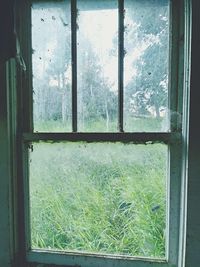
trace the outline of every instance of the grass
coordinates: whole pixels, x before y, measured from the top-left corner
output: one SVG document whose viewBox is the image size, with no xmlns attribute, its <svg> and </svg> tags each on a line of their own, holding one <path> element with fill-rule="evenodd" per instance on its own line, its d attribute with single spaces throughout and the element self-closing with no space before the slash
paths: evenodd
<svg viewBox="0 0 200 267">
<path fill-rule="evenodd" d="M 124 119 L 124 130 L 128 132 L 134 131 L 139 132 L 139 131 L 146 132 L 153 132 L 166 130 L 167 127 L 165 118 L 157 118 L 151 117 L 145 118 L 127 117 L 125 118 Z M 108 127 L 107 128 L 106 122 L 103 118 L 98 120 L 93 121 L 89 120 L 90 121 L 85 120 L 84 124 L 79 121 L 78 122 L 78 131 L 83 132 L 83 131 L 88 132 L 116 132 L 117 130 L 117 121 L 109 121 Z M 72 130 L 72 123 L 71 121 L 67 121 L 63 124 L 61 120 L 58 120 L 40 121 L 36 120 L 34 124 L 34 130 L 40 132 L 71 132 Z"/>
<path fill-rule="evenodd" d="M 31 214 L 32 248 L 43 248 L 78 251 L 85 251 L 98 253 L 121 254 L 136 256 L 159 257 L 164 257 L 165 251 L 166 187 L 166 177 L 167 147 L 161 144 L 147 145 L 126 145 L 119 143 L 67 143 L 40 143 L 34 144 L 33 150 L 30 154 L 30 196 Z"/>
</svg>

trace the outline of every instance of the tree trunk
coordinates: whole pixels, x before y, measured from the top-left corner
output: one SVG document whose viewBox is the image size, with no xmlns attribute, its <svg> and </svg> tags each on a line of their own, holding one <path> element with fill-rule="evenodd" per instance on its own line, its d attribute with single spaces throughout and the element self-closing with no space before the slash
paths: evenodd
<svg viewBox="0 0 200 267">
<path fill-rule="evenodd" d="M 105 104 L 106 112 L 106 128 L 108 132 L 109 129 L 109 115 L 107 102 L 106 100 L 106 106 Z"/>
<path fill-rule="evenodd" d="M 66 123 L 67 119 L 67 90 L 66 92 L 67 88 L 65 84 L 64 74 L 60 74 L 62 75 L 62 122 L 63 124 Z"/>
<path fill-rule="evenodd" d="M 156 118 L 160 118 L 160 114 L 159 105 L 156 104 L 155 106 Z"/>
</svg>

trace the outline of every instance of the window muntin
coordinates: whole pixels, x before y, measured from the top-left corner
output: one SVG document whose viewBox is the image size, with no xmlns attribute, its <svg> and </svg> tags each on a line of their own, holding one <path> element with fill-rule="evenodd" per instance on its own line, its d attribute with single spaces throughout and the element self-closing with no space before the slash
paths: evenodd
<svg viewBox="0 0 200 267">
<path fill-rule="evenodd" d="M 114 258 L 110 256 L 106 257 L 98 257 L 93 254 L 66 253 L 64 254 L 40 251 L 30 249 L 30 242 L 29 215 L 28 217 L 29 208 L 27 195 L 25 195 L 27 212 L 27 218 L 26 222 L 27 244 L 28 251 L 27 256 L 28 261 L 49 264 L 66 264 L 76 265 L 77 263 L 84 267 L 89 265 L 94 266 L 102 265 L 109 266 L 116 260 L 119 266 L 133 266 L 148 266 L 153 262 L 154 266 L 168 266 L 171 264 L 177 265 L 178 259 L 178 242 L 179 220 L 179 213 L 180 203 L 179 199 L 181 176 L 179 163 L 181 162 L 181 152 L 180 134 L 172 132 L 178 128 L 180 130 L 176 125 L 176 118 L 169 122 L 173 127 L 171 133 L 152 133 L 148 132 L 144 133 L 139 132 L 138 134 L 125 133 L 121 134 L 117 133 L 111 134 L 105 133 L 101 134 L 93 133 L 95 134 L 85 133 L 82 134 L 70 133 L 63 134 L 59 133 L 35 133 L 27 132 L 27 126 L 24 136 L 25 144 L 41 140 L 50 141 L 88 141 L 93 142 L 98 141 L 116 141 L 137 143 L 154 142 L 164 142 L 168 144 L 170 153 L 169 161 L 170 169 L 169 168 L 170 183 L 168 183 L 168 198 L 167 209 L 169 212 L 167 223 L 166 236 L 167 237 L 166 260 L 147 259 L 141 258 L 141 259 L 125 257 L 123 258 L 116 256 Z M 178 17 L 180 2 L 176 4 L 171 0 L 170 17 L 170 32 L 173 38 L 170 38 L 170 52 L 170 65 L 173 70 L 173 73 L 170 72 L 169 86 L 170 90 L 170 109 L 176 117 L 176 112 L 181 112 L 181 109 L 176 104 L 182 102 L 180 97 L 178 101 L 177 95 L 181 89 L 176 87 L 177 83 L 176 71 L 178 70 L 177 63 L 178 63 L 177 58 L 178 49 L 177 44 L 178 34 L 177 29 L 179 28 L 177 19 Z M 75 1 L 72 1 L 72 9 L 75 14 L 76 6 Z M 123 11 L 123 1 L 119 1 L 120 10 Z M 76 51 L 72 51 L 72 58 L 76 58 Z M 72 71 L 72 81 L 74 78 L 77 71 Z M 119 46 L 122 56 L 123 46 Z M 121 64 L 123 62 L 122 57 L 119 56 Z M 76 40 L 73 33 L 72 31 L 72 39 Z M 25 182 L 25 191 L 28 192 L 27 187 Z M 75 25 L 74 17 L 72 19 L 73 23 L 71 24 Z M 72 68 L 77 63 L 73 61 Z M 119 75 L 121 80 L 123 80 L 123 75 Z M 25 177 L 27 177 L 27 170 L 25 170 Z M 71 85 L 76 89 L 75 83 Z M 72 106 L 74 105 L 74 97 L 72 101 Z M 27 157 L 27 152 L 25 152 L 25 160 Z M 119 115 L 119 121 L 123 121 Z M 120 102 L 121 108 L 123 107 L 122 102 Z M 76 119 L 72 118 L 73 124 Z M 31 121 L 25 123 L 30 125 Z M 72 49 L 76 50 L 72 44 Z M 74 93 L 74 90 L 72 90 L 72 97 Z M 72 107 L 73 111 L 77 108 Z M 175 43 L 175 47 L 171 45 Z M 170 233 L 168 231 L 170 226 Z"/>
</svg>

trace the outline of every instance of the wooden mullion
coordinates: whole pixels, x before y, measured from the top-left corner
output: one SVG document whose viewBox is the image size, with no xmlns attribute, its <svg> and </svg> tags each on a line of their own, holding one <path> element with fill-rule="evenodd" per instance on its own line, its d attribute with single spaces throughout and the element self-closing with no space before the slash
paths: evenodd
<svg viewBox="0 0 200 267">
<path fill-rule="evenodd" d="M 118 0 L 118 128 L 120 132 L 123 132 L 123 118 L 124 94 L 123 90 L 124 92 L 124 0 Z"/>
<path fill-rule="evenodd" d="M 72 63 L 72 128 L 73 132 L 77 132 L 77 1 L 75 0 L 71 0 L 71 43 Z"/>
<path fill-rule="evenodd" d="M 60 142 L 70 141 L 75 142 L 79 142 L 83 141 L 88 142 L 112 142 L 135 143 L 146 143 L 151 142 L 149 143 L 160 142 L 169 143 L 175 141 L 176 141 L 180 138 L 180 134 L 176 133 L 121 133 L 116 133 L 63 133 L 39 133 L 29 134 L 31 133 L 24 134 L 24 141 L 27 142 L 37 142 L 41 141 Z"/>
</svg>

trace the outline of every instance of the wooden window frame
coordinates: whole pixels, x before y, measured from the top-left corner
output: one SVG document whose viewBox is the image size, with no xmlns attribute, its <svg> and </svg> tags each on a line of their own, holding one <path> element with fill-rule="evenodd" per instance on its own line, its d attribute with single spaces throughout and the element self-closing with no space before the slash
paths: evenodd
<svg viewBox="0 0 200 267">
<path fill-rule="evenodd" d="M 7 63 L 6 71 L 8 80 L 11 81 L 7 86 L 13 92 L 17 89 L 17 95 L 8 96 L 13 107 L 16 100 L 18 105 L 17 111 L 13 111 L 13 115 L 17 115 L 18 126 L 13 127 L 12 118 L 8 118 L 11 124 L 10 130 L 13 134 L 16 130 L 16 135 L 13 140 L 17 140 L 17 145 L 10 144 L 12 153 L 17 149 L 18 159 L 11 157 L 17 185 L 16 200 L 12 203 L 17 203 L 18 207 L 13 207 L 13 210 L 18 210 L 16 222 L 14 229 L 16 244 L 12 251 L 21 251 L 14 262 L 15 266 L 33 266 L 74 266 L 89 267 L 106 266 L 104 267 L 117 266 L 121 267 L 130 266 L 144 267 L 148 266 L 163 267 L 181 266 L 181 259 L 183 259 L 185 239 L 185 192 L 187 157 L 187 148 L 186 144 L 188 132 L 188 89 L 190 54 L 190 0 L 180 1 L 171 0 L 171 17 L 170 40 L 171 38 L 170 81 L 171 88 L 170 93 L 170 111 L 183 115 L 182 123 L 180 126 L 176 115 L 172 124 L 171 131 L 167 133 L 123 133 L 123 113 L 119 113 L 119 133 L 77 133 L 77 118 L 73 118 L 73 133 L 34 133 L 32 128 L 32 95 L 31 46 L 31 18 L 30 1 L 20 0 L 17 5 L 17 19 L 22 52 L 27 68 L 26 72 L 22 71 L 20 66 L 16 66 L 14 61 Z M 152 259 L 139 257 L 102 256 L 91 254 L 91 255 L 79 253 L 69 253 L 30 249 L 29 234 L 28 184 L 28 146 L 30 142 L 42 141 L 87 141 L 92 142 L 105 141 L 115 141 L 136 143 L 163 142 L 170 146 L 170 172 L 168 214 L 169 219 L 168 226 L 169 236 L 166 260 Z M 76 95 L 73 96 L 73 111 L 77 110 L 76 99 Z M 123 69 L 120 68 L 121 77 L 119 81 L 123 82 Z M 17 87 L 13 81 L 16 74 Z M 73 73 L 76 80 L 76 68 Z M 76 57 L 76 52 L 74 48 L 74 57 Z M 118 48 L 122 51 L 122 45 Z M 121 93 L 123 88 L 119 86 Z M 76 35 L 74 38 L 74 42 L 76 42 Z M 18 163 L 17 167 L 14 165 Z"/>
</svg>

